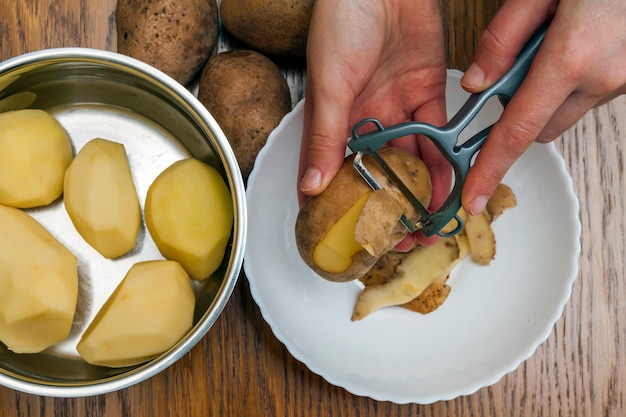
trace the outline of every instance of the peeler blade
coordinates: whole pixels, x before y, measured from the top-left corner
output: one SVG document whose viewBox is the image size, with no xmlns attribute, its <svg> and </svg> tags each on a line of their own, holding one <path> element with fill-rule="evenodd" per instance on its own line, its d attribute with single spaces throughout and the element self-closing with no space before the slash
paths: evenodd
<svg viewBox="0 0 626 417">
<path fill-rule="evenodd" d="M 376 162 L 383 172 L 396 186 L 403 194 L 414 208 L 418 214 L 419 218 L 415 220 L 411 220 L 404 212 L 400 217 L 400 221 L 409 232 L 413 233 L 421 229 L 424 223 L 422 219 L 426 218 L 429 214 L 427 210 L 381 156 L 378 152 L 369 150 L 363 150 L 357 152 L 353 161 L 353 165 L 360 175 L 373 190 L 378 190 L 382 189 L 380 184 L 365 165 L 362 158 L 366 155 L 370 156 Z"/>
</svg>

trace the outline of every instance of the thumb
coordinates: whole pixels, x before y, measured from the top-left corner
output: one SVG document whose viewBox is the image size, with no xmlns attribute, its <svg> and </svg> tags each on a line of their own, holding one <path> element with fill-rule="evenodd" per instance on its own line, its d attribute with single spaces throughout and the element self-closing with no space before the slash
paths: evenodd
<svg viewBox="0 0 626 417">
<path fill-rule="evenodd" d="M 464 89 L 472 93 L 476 93 L 482 91 L 490 86 L 498 80 L 510 69 L 524 45 L 541 24 L 548 20 L 553 13 L 552 2 L 539 2 L 546 3 L 536 7 L 529 7 L 528 0 L 510 0 L 505 2 L 481 35 L 477 43 L 474 59 L 462 78 L 461 83 Z"/>
<path fill-rule="evenodd" d="M 352 102 L 348 100 L 342 100 L 337 97 L 327 98 L 322 91 L 313 92 L 309 89 L 305 103 L 304 121 L 300 154 L 300 163 L 298 181 L 302 203 L 304 196 L 317 195 L 324 191 L 343 163 L 345 155 L 349 129 L 349 112 L 352 107 Z"/>
</svg>

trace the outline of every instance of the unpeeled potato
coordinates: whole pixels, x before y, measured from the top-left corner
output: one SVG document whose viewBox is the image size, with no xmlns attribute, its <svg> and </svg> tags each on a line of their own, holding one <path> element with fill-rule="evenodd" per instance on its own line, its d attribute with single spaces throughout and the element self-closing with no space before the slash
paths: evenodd
<svg viewBox="0 0 626 417">
<path fill-rule="evenodd" d="M 70 141 L 68 135 L 58 121 L 44 110 L 29 109 L 0 113 L 0 204 L 21 208 L 30 208 L 49 204 L 61 196 L 63 189 L 63 180 L 66 169 L 72 160 L 73 155 Z"/>
<path fill-rule="evenodd" d="M 203 70 L 200 80 L 198 98 L 215 118 L 228 140 L 238 161 L 244 181 L 248 177 L 254 165 L 257 155 L 266 142 L 269 135 L 276 127 L 284 116 L 291 110 L 292 106 L 289 87 L 286 80 L 275 63 L 259 53 L 247 50 L 236 50 L 218 54 L 210 58 Z"/>
<path fill-rule="evenodd" d="M 11 350 L 17 353 L 37 353 L 66 338 L 70 331 L 77 302 L 78 284 L 77 258 L 69 251 L 33 218 L 20 209 L 0 205 L 0 340 Z"/>
<path fill-rule="evenodd" d="M 68 214 L 77 230 L 86 241 L 106 258 L 116 258 L 130 251 L 135 245 L 141 222 L 140 206 L 133 180 L 131 171 L 124 145 L 104 139 L 96 138 L 85 144 L 67 169 L 64 182 L 64 203 Z"/>
<path fill-rule="evenodd" d="M 364 157 L 364 163 L 371 173 L 382 186 L 381 190 L 373 191 L 352 165 L 353 156 L 349 156 L 344 162 L 338 173 L 323 193 L 307 200 L 299 211 L 295 226 L 296 242 L 300 255 L 306 264 L 322 277 L 332 281 L 342 282 L 360 278 L 368 271 L 380 256 L 390 250 L 406 235 L 407 231 L 400 221 L 401 214 L 405 214 L 411 219 L 417 219 L 417 213 L 402 193 L 386 176 L 375 162 L 369 157 Z M 381 149 L 379 153 L 388 164 L 426 208 L 430 203 L 432 187 L 427 167 L 417 156 L 398 148 L 389 147 Z"/>
<path fill-rule="evenodd" d="M 308 33 L 314 2 L 314 0 L 221 0 L 220 14 L 223 25 L 234 36 L 253 48 L 267 54 L 280 56 L 301 58 L 305 56 Z"/>
<path fill-rule="evenodd" d="M 231 235 L 234 215 L 231 194 L 221 175 L 212 167 L 194 158 L 188 158 L 176 162 L 164 170 L 149 187 L 145 204 L 145 218 L 147 227 L 161 254 L 168 259 L 178 261 L 193 279 L 204 280 L 218 268 L 223 258 Z"/>
<path fill-rule="evenodd" d="M 135 365 L 150 360 L 170 348 L 184 336 L 192 326 L 195 298 L 188 275 L 177 262 L 162 260 L 140 262 L 133 265 L 117 288 L 98 313 L 83 335 L 77 346 L 77 350 L 83 359 L 92 364 L 111 367 L 121 367 Z"/>
<path fill-rule="evenodd" d="M 152 0 L 148 1 L 136 0 L 118 0 L 115 13 L 117 29 L 117 48 L 118 52 L 143 61 L 159 69 L 184 85 L 188 84 L 201 69 L 215 46 L 219 32 L 217 0 Z"/>
</svg>

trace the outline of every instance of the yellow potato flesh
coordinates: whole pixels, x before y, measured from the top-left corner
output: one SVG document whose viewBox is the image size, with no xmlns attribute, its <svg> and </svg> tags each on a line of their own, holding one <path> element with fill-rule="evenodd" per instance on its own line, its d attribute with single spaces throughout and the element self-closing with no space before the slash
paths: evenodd
<svg viewBox="0 0 626 417">
<path fill-rule="evenodd" d="M 85 241 L 105 257 L 110 259 L 118 257 L 130 251 L 135 245 L 141 221 L 140 207 L 125 148 L 122 144 L 103 139 L 92 139 L 82 148 L 70 165 L 66 172 L 64 184 L 64 201 L 65 207 L 74 225 Z"/>
<path fill-rule="evenodd" d="M 43 110 L 27 109 L 0 113 L 0 204 L 21 208 L 28 208 L 46 205 L 52 202 L 62 195 L 63 188 L 63 180 L 65 171 L 72 159 L 72 147 L 66 132 L 56 119 Z"/>
<path fill-rule="evenodd" d="M 232 199 L 228 188 L 222 177 L 215 169 L 196 159 L 188 158 L 174 163 L 160 174 L 150 186 L 145 203 L 145 218 L 147 227 L 161 254 L 168 259 L 178 261 L 192 278 L 198 280 L 204 280 L 217 269 L 221 263 L 231 234 L 233 223 L 233 210 Z"/>
<path fill-rule="evenodd" d="M 328 231 L 324 237 L 315 247 L 313 253 L 313 259 L 316 265 L 321 269 L 330 273 L 343 273 L 352 263 L 352 257 L 365 248 L 355 239 L 355 228 L 360 214 L 370 193 L 366 193 L 355 202 L 355 203 Z"/>
<path fill-rule="evenodd" d="M 129 271 L 113 294 L 106 302 L 86 331 L 77 345 L 77 352 L 90 364 L 112 367 L 130 366 L 145 362 L 166 351 L 179 341 L 192 328 L 195 299 L 189 277 L 180 265 L 174 261 L 157 260 L 137 263 Z"/>
<path fill-rule="evenodd" d="M 0 205 L 0 340 L 11 350 L 18 353 L 37 353 L 64 339 L 70 332 L 77 300 L 78 284 L 77 261 L 74 255 L 70 252 L 33 218 L 19 209 Z"/>
</svg>

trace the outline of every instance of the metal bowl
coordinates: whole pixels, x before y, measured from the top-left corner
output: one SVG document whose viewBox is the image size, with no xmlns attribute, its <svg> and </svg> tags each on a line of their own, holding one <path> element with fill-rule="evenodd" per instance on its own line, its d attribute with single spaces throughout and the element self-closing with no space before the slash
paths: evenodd
<svg viewBox="0 0 626 417">
<path fill-rule="evenodd" d="M 160 172 L 176 160 L 191 156 L 207 162 L 221 172 L 232 193 L 235 221 L 231 240 L 222 265 L 215 274 L 201 283 L 195 283 L 196 305 L 193 328 L 182 340 L 162 355 L 143 365 L 124 368 L 109 368 L 90 365 L 80 358 L 75 347 L 83 332 L 130 267 L 139 260 L 162 259 L 143 222 L 134 250 L 115 260 L 106 260 L 84 242 L 73 226 L 60 199 L 48 206 L 27 211 L 78 257 L 79 270 L 79 299 L 71 332 L 67 339 L 38 354 L 14 354 L 0 342 L 0 384 L 21 391 L 45 396 L 76 397 L 101 394 L 121 389 L 143 381 L 170 366 L 193 347 L 208 331 L 224 308 L 234 288 L 242 265 L 245 246 L 246 222 L 245 188 L 239 168 L 229 143 L 213 118 L 192 93 L 166 75 L 150 66 L 121 54 L 85 48 L 60 48 L 40 51 L 19 56 L 0 63 L 0 112 L 25 108 L 42 108 L 57 118 L 68 132 L 75 152 L 92 138 L 101 137 L 123 143 L 126 148 L 142 208 L 149 185 Z"/>
</svg>

